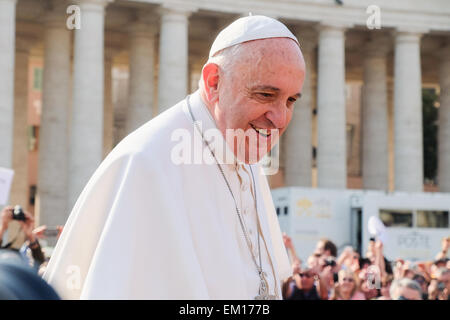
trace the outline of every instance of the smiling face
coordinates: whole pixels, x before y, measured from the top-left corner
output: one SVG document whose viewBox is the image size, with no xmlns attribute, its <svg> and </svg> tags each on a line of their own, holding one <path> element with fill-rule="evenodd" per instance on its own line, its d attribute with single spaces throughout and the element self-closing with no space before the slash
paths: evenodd
<svg viewBox="0 0 450 320">
<path fill-rule="evenodd" d="M 309 291 L 314 285 L 314 276 L 310 269 L 306 269 L 294 275 L 296 276 L 294 277 L 296 281 L 297 287 L 306 291 Z"/>
<path fill-rule="evenodd" d="M 286 129 L 292 117 L 295 101 L 300 97 L 305 74 L 305 64 L 299 47 L 293 40 L 286 38 L 275 38 L 251 41 L 243 43 L 233 59 L 233 63 L 225 69 L 219 67 L 215 73 L 214 66 L 204 67 L 203 76 L 207 94 L 208 106 L 215 120 L 218 127 L 239 160 L 249 164 L 252 152 L 257 146 L 258 152 L 257 161 L 271 149 Z M 237 134 L 238 142 L 232 135 L 230 138 L 230 128 L 235 133 L 240 130 L 241 134 Z M 249 139 L 242 139 L 244 133 Z M 258 145 L 254 142 L 256 137 Z"/>
<path fill-rule="evenodd" d="M 341 270 L 338 274 L 338 278 L 340 289 L 342 293 L 349 293 L 356 287 L 355 278 L 352 272 L 345 270 Z"/>
</svg>

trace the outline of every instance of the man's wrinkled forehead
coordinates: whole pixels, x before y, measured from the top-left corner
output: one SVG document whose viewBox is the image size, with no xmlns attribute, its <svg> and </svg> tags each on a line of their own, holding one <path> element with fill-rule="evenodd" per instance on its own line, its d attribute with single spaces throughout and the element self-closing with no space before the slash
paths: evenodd
<svg viewBox="0 0 450 320">
<path fill-rule="evenodd" d="M 240 48 L 234 53 L 238 55 L 237 62 L 241 62 L 248 63 L 254 66 L 258 65 L 259 62 L 268 61 L 270 64 L 270 59 L 281 60 L 287 64 L 296 63 L 300 61 L 303 65 L 303 57 L 300 48 L 296 42 L 289 38 L 279 38 L 261 39 L 249 41 L 244 43 L 239 44 Z"/>
</svg>

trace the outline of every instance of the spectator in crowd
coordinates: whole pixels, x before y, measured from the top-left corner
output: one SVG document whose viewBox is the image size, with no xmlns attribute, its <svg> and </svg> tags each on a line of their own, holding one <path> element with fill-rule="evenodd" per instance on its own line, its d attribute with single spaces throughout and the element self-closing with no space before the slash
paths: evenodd
<svg viewBox="0 0 450 320">
<path fill-rule="evenodd" d="M 422 293 L 420 285 L 415 281 L 408 278 L 402 278 L 404 279 L 394 281 L 391 286 L 390 290 L 390 294 L 393 300 L 422 300 Z"/>
<path fill-rule="evenodd" d="M 301 271 L 300 273 L 293 275 L 292 280 L 295 285 L 291 285 L 291 290 L 287 290 L 287 294 L 284 298 L 288 300 L 314 300 L 327 299 L 328 292 L 322 278 L 321 282 L 320 276 L 317 272 L 308 268 Z M 319 283 L 316 282 L 317 279 Z"/>
<path fill-rule="evenodd" d="M 22 231 L 24 232 L 27 240 L 26 246 L 31 249 L 31 253 L 32 257 L 36 263 L 37 268 L 45 260 L 44 255 L 41 248 L 36 236 L 32 233 L 34 226 L 34 219 L 30 213 L 24 211 L 25 220 L 21 221 L 17 221 L 20 223 Z M 2 240 L 4 232 L 8 229 L 9 224 L 13 219 L 13 212 L 14 208 L 11 206 L 7 206 L 1 211 L 0 242 L 0 248 L 2 245 Z M 2 247 L 4 248 L 9 248 L 13 241 Z"/>
<path fill-rule="evenodd" d="M 382 242 L 371 238 L 366 251 L 366 256 L 362 256 L 351 247 L 345 247 L 337 258 L 337 246 L 329 239 L 323 238 L 318 242 L 314 251 L 306 261 L 306 268 L 302 269 L 302 264 L 289 237 L 284 235 L 286 247 L 290 256 L 294 261 L 292 267 L 293 275 L 283 283 L 283 298 L 288 299 L 311 299 L 358 300 L 363 299 L 370 300 L 374 299 L 381 300 L 400 300 L 404 299 L 413 300 L 449 300 L 450 284 L 450 264 L 447 257 L 448 249 L 448 237 L 442 239 L 442 249 L 436 256 L 436 261 L 411 261 L 397 258 L 393 264 L 385 257 L 383 252 L 384 246 Z"/>
<path fill-rule="evenodd" d="M 337 260 L 337 264 L 340 270 L 340 268 L 350 269 L 355 272 L 359 269 L 358 258 L 359 260 L 359 254 L 355 252 L 351 246 L 347 246 L 343 251 Z"/>
<path fill-rule="evenodd" d="M 45 261 L 45 256 L 42 250 L 39 242 L 35 232 L 33 232 L 34 228 L 34 218 L 28 213 L 26 213 L 26 220 L 20 223 L 23 231 L 26 237 L 26 241 L 23 245 L 20 251 L 28 258 L 30 265 L 38 269 L 41 264 Z M 31 257 L 27 256 L 28 250 L 31 254 Z"/>
<path fill-rule="evenodd" d="M 337 248 L 335 244 L 330 240 L 326 238 L 321 238 L 317 244 L 315 252 L 316 254 L 320 254 L 322 256 L 328 257 L 330 256 L 336 258 L 337 256 Z"/>
<path fill-rule="evenodd" d="M 407 278 L 412 280 L 414 278 L 415 274 L 415 269 L 411 263 L 410 261 L 406 261 L 403 266 L 402 271 L 402 278 Z"/>
<path fill-rule="evenodd" d="M 284 244 L 288 252 L 288 254 L 292 263 L 293 274 L 299 273 L 302 262 L 298 257 L 293 244 L 291 238 L 284 233 L 283 234 L 283 238 Z"/>
<path fill-rule="evenodd" d="M 39 242 L 39 239 L 45 238 L 45 232 L 47 228 L 45 225 L 34 228 L 34 218 L 29 212 L 23 211 L 25 219 L 22 221 L 18 221 L 21 227 L 21 231 L 25 233 L 26 241 L 18 251 L 26 261 L 37 270 L 43 265 L 45 264 L 46 258 Z M 2 247 L 2 240 L 4 233 L 8 230 L 9 224 L 13 219 L 13 210 L 15 209 L 11 206 L 5 206 L 0 214 L 0 248 L 9 249 L 14 240 Z M 57 226 L 58 231 L 57 238 L 61 234 L 62 226 Z M 10 249 L 16 251 L 16 249 Z"/>
<path fill-rule="evenodd" d="M 2 249 L 0 252 L 0 300 L 58 300 L 59 297 L 52 287 L 51 287 L 40 277 L 36 273 L 32 268 L 25 264 L 19 253 L 15 251 Z"/>
<path fill-rule="evenodd" d="M 391 286 L 393 279 L 393 275 L 389 274 L 382 278 L 381 283 L 380 294 L 377 300 L 391 300 L 390 291 Z"/>
<path fill-rule="evenodd" d="M 442 259 L 435 260 L 433 263 L 431 268 L 432 274 L 436 273 L 437 270 L 441 268 L 445 268 L 447 265 L 448 259 L 446 258 L 440 258 Z"/>
<path fill-rule="evenodd" d="M 356 275 L 348 269 L 338 271 L 338 281 L 335 286 L 332 294 L 330 298 L 332 300 L 365 300 L 365 296 L 359 289 L 359 284 Z"/>
<path fill-rule="evenodd" d="M 428 290 L 428 300 L 450 300 L 450 269 L 443 267 L 438 270 L 436 274 L 436 278 L 431 280 Z"/>
<path fill-rule="evenodd" d="M 308 257 L 307 262 L 307 266 L 310 268 L 315 268 L 319 266 L 320 264 L 320 260 L 321 254 L 317 253 L 315 253 Z"/>
<path fill-rule="evenodd" d="M 450 245 L 450 237 L 444 237 L 443 239 L 442 237 L 441 244 L 442 250 L 436 255 L 435 260 L 447 260 L 447 255 Z"/>
<path fill-rule="evenodd" d="M 0 213 L 0 248 L 9 248 L 12 243 L 12 242 L 9 243 L 5 245 L 4 246 L 2 242 L 4 234 L 8 229 L 9 225 L 9 224 L 13 219 L 13 207 L 9 206 L 5 206 Z"/>
<path fill-rule="evenodd" d="M 415 273 L 415 274 L 412 279 L 418 283 L 420 285 L 422 293 L 422 300 L 428 300 L 427 287 L 428 289 L 428 283 L 426 279 L 423 275 L 419 273 Z"/>
<path fill-rule="evenodd" d="M 376 299 L 380 296 L 381 282 L 381 278 L 379 268 L 375 265 L 371 265 L 359 272 L 359 280 L 361 284 L 360 287 L 361 291 L 364 295 L 366 300 Z"/>
</svg>

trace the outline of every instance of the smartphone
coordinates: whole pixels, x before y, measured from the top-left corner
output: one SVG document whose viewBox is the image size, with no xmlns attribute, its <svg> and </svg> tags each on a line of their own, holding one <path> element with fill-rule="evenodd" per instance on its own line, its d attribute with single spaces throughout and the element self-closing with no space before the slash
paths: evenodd
<svg viewBox="0 0 450 320">
<path fill-rule="evenodd" d="M 59 233 L 59 229 L 56 227 L 47 227 L 43 234 L 45 235 L 43 236 L 50 237 L 57 237 Z"/>
</svg>

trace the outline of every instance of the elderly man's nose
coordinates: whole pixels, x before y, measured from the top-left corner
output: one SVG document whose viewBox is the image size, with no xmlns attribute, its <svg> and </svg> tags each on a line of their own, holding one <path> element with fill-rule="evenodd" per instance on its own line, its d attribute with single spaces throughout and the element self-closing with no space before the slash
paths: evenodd
<svg viewBox="0 0 450 320">
<path fill-rule="evenodd" d="M 277 108 L 270 111 L 266 114 L 266 116 L 272 123 L 276 128 L 282 128 L 286 126 L 287 116 L 287 108 L 285 107 L 280 107 L 282 108 Z"/>
</svg>

